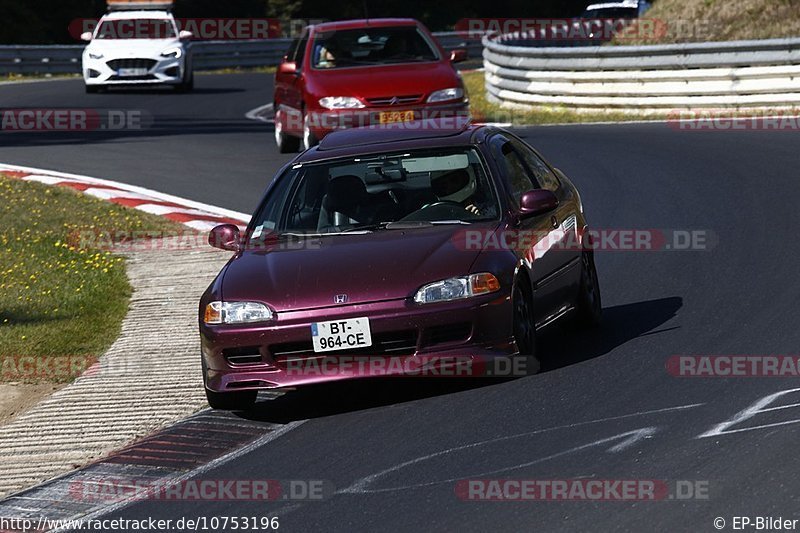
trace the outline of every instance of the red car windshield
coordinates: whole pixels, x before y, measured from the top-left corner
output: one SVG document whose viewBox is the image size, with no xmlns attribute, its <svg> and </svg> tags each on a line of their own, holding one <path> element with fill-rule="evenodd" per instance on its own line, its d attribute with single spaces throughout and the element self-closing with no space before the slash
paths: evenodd
<svg viewBox="0 0 800 533">
<path fill-rule="evenodd" d="M 257 215 L 256 235 L 271 231 L 296 234 L 338 233 L 356 230 L 414 226 L 428 226 L 436 224 L 468 224 L 473 222 L 499 219 L 500 210 L 495 190 L 486 173 L 481 159 L 474 149 L 468 148 L 366 156 L 297 166 L 281 177 Z"/>
<path fill-rule="evenodd" d="M 435 49 L 425 36 L 415 27 L 411 26 L 394 27 L 366 28 L 331 32 L 319 34 L 314 40 L 313 53 L 313 67 L 321 69 L 331 69 L 367 65 L 376 65 L 431 61 L 438 60 L 438 55 Z"/>
</svg>

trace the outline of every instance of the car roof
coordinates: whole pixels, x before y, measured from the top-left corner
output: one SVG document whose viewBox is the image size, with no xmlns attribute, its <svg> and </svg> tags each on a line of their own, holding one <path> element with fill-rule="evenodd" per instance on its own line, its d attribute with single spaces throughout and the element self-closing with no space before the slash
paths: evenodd
<svg viewBox="0 0 800 533">
<path fill-rule="evenodd" d="M 301 154 L 295 162 L 302 163 L 326 159 L 397 150 L 453 146 L 472 144 L 474 135 L 486 126 L 474 124 L 465 120 L 454 123 L 452 119 L 432 119 L 409 123 L 402 123 L 390 126 L 372 126 L 336 131 L 325 136 L 318 146 Z"/>
<path fill-rule="evenodd" d="M 102 17 L 102 20 L 118 20 L 141 19 L 172 19 L 174 18 L 171 12 L 159 10 L 121 10 L 119 11 L 115 11 L 108 13 Z"/>
<path fill-rule="evenodd" d="M 417 20 L 410 18 L 377 18 L 373 19 L 357 19 L 340 21 L 326 22 L 314 25 L 314 31 L 320 32 L 324 31 L 326 32 L 330 31 L 376 27 L 407 26 L 415 26 L 419 24 Z"/>
</svg>

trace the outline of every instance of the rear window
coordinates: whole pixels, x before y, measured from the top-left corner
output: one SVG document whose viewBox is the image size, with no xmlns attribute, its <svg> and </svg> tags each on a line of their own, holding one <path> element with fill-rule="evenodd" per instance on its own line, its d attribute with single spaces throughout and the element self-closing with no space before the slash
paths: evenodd
<svg viewBox="0 0 800 533">
<path fill-rule="evenodd" d="M 439 59 L 435 48 L 423 34 L 415 26 L 404 26 L 402 27 L 368 28 L 321 33 L 314 40 L 313 55 L 313 67 L 319 69 L 331 69 L 361 66 L 433 61 Z"/>
</svg>

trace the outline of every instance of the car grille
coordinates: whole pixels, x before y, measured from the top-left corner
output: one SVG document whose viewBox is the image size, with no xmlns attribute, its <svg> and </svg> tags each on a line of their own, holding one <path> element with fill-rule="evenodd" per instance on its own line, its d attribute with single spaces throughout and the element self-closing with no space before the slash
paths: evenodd
<svg viewBox="0 0 800 533">
<path fill-rule="evenodd" d="M 259 346 L 251 346 L 249 347 L 242 347 L 225 349 L 221 352 L 223 356 L 230 365 L 257 365 L 262 363 L 262 358 Z"/>
<path fill-rule="evenodd" d="M 152 59 L 130 58 L 126 58 L 124 59 L 116 59 L 107 62 L 107 65 L 113 70 L 118 70 L 122 68 L 144 68 L 149 70 L 157 64 L 157 61 Z"/>
<path fill-rule="evenodd" d="M 152 75 L 136 76 L 120 76 L 114 75 L 109 78 L 109 80 L 114 81 L 142 81 L 157 80 L 156 76 Z"/>
<path fill-rule="evenodd" d="M 422 99 L 422 95 L 407 95 L 403 96 L 392 96 L 384 97 L 368 98 L 367 100 L 371 105 L 380 106 L 386 106 L 405 105 L 417 103 Z"/>
<path fill-rule="evenodd" d="M 428 346 L 432 345 L 462 342 L 466 341 L 472 332 L 472 324 L 469 322 L 445 325 L 426 328 L 423 337 L 424 341 L 424 345 Z"/>
<path fill-rule="evenodd" d="M 344 353 L 348 355 L 393 356 L 412 355 L 416 352 L 418 335 L 416 329 L 398 332 L 382 333 L 377 333 L 372 336 L 373 346 L 364 348 L 318 353 L 313 352 L 313 343 L 309 341 L 286 343 L 271 345 L 269 349 L 274 359 L 278 363 L 291 359 L 299 359 L 329 355 L 339 355 Z"/>
</svg>

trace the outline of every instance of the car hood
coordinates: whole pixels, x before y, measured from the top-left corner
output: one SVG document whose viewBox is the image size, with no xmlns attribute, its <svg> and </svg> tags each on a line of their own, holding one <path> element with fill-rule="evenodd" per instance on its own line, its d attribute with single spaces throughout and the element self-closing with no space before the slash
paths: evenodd
<svg viewBox="0 0 800 533">
<path fill-rule="evenodd" d="M 300 245 L 289 243 L 269 251 L 259 250 L 248 250 L 235 257 L 228 265 L 223 275 L 221 294 L 224 301 L 259 301 L 270 304 L 277 312 L 336 306 L 335 296 L 347 295 L 347 305 L 412 297 L 422 285 L 450 277 L 470 274 L 469 270 L 480 250 L 467 250 L 457 244 L 457 237 L 467 226 L 438 227 L 409 230 L 394 229 L 363 234 L 349 234 L 315 238 L 305 242 L 304 249 L 286 249 Z M 496 224 L 481 225 L 473 224 L 469 229 L 491 230 Z"/>
<path fill-rule="evenodd" d="M 377 66 L 322 70 L 313 70 L 307 89 L 317 98 L 328 96 L 354 96 L 364 98 L 370 98 L 422 94 L 427 95 L 436 90 L 461 86 L 459 77 L 450 64 L 438 62 Z"/>
<path fill-rule="evenodd" d="M 127 58 L 125 57 L 137 58 L 141 57 L 145 58 L 158 57 L 165 49 L 173 47 L 183 47 L 183 43 L 178 39 L 172 38 L 170 39 L 112 39 L 94 40 L 87 46 L 86 50 L 95 53 L 101 52 L 106 56 L 110 56 L 116 58 Z"/>
</svg>

